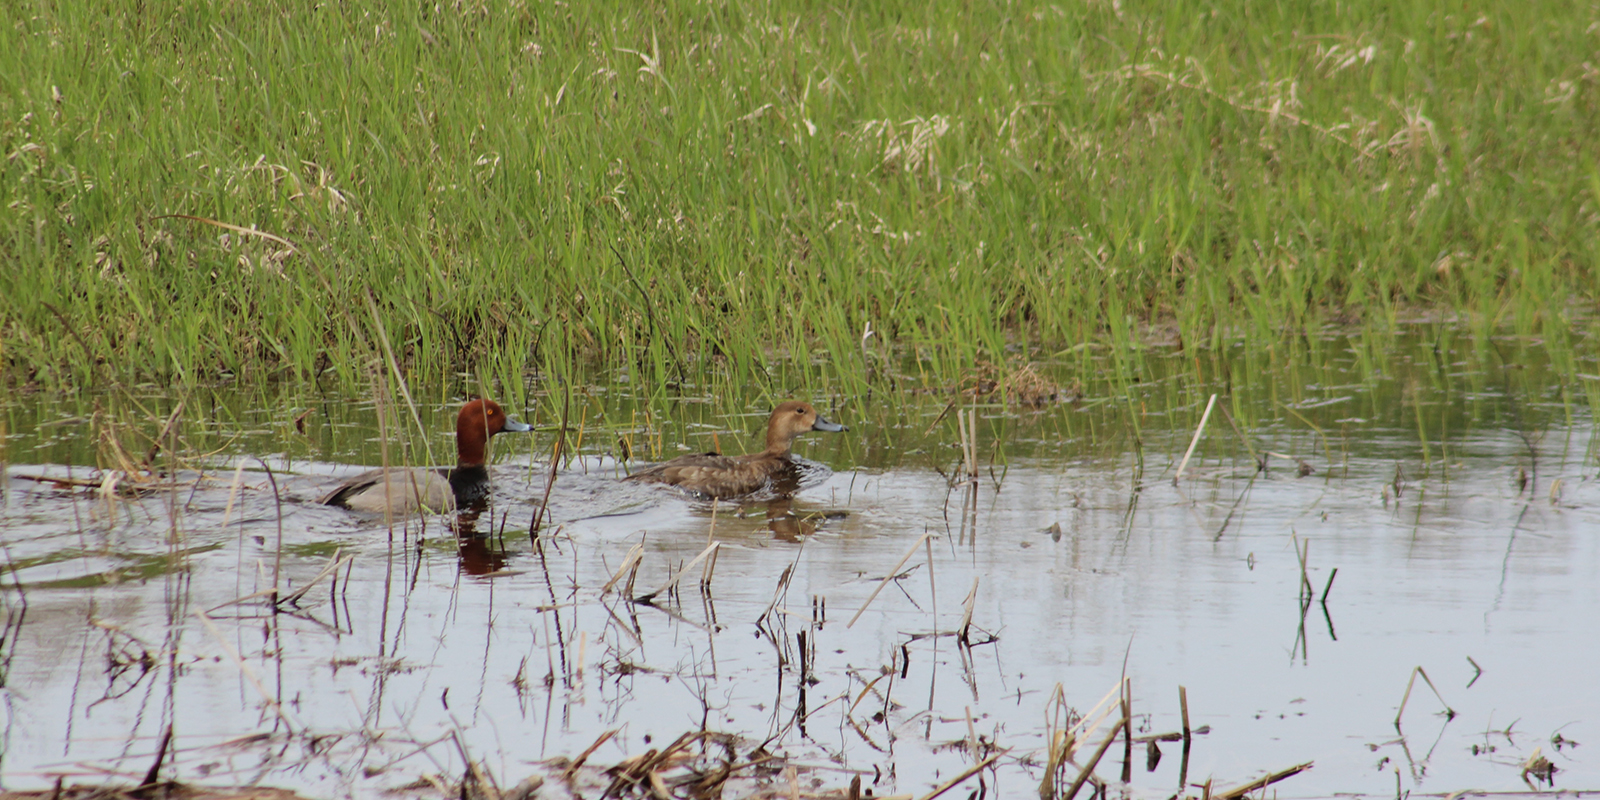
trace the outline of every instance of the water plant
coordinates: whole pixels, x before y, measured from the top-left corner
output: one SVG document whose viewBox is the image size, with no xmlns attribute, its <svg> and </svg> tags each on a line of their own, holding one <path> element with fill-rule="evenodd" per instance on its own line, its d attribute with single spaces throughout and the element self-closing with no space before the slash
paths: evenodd
<svg viewBox="0 0 1600 800">
<path fill-rule="evenodd" d="M 0 366 L 7 384 L 86 385 L 107 374 L 189 384 L 234 376 L 330 376 L 349 388 L 368 380 L 386 330 L 398 369 L 429 384 L 467 369 L 507 385 L 599 364 L 647 385 L 755 386 L 778 397 L 798 383 L 858 392 L 887 381 L 953 385 L 983 362 L 1055 354 L 1087 342 L 1135 356 L 1147 345 L 1281 347 L 1287 333 L 1352 322 L 1380 333 L 1416 316 L 1462 317 L 1480 332 L 1563 333 L 1594 298 L 1600 176 L 1592 151 L 1597 107 L 1585 4 L 1260 4 L 1216 2 L 821 7 L 800 3 L 670 3 L 648 9 L 587 4 L 251 4 L 61 0 L 15 8 L 0 33 Z M 877 347 L 915 353 L 916 374 L 871 369 Z"/>
</svg>

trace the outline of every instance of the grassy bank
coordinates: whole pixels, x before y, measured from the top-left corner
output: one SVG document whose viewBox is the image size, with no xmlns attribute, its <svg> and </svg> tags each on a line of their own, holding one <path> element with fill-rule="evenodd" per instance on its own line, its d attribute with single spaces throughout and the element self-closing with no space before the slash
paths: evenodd
<svg viewBox="0 0 1600 800">
<path fill-rule="evenodd" d="M 145 2 L 62 1 L 14 4 L 0 27 L 0 355 L 7 383 L 86 384 L 106 374 L 176 381 L 332 372 L 349 383 L 388 359 L 422 381 L 468 369 L 510 381 L 530 370 L 566 376 L 581 362 L 628 370 L 633 381 L 855 389 L 884 377 L 885 347 L 916 348 L 928 383 L 951 381 L 982 363 L 1061 352 L 1086 341 L 1119 349 L 1156 340 L 1213 348 L 1240 337 L 1263 346 L 1300 327 L 1353 321 L 1382 329 L 1404 315 L 1461 313 L 1482 330 L 1568 336 L 1570 314 L 1594 301 L 1599 217 L 1595 8 L 1582 3 L 1392 3 L 1112 2 L 883 8 L 801 3 L 671 3 L 648 10 L 579 3 L 454 4 Z M 187 215 L 272 234 L 275 239 L 167 215 Z"/>
</svg>

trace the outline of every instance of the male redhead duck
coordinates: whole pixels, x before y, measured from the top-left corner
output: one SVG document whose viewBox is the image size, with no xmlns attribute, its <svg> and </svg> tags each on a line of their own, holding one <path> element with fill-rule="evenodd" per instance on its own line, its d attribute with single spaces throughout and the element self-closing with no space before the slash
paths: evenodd
<svg viewBox="0 0 1600 800">
<path fill-rule="evenodd" d="M 715 453 L 687 455 L 635 472 L 624 480 L 670 484 L 712 498 L 721 499 L 750 494 L 766 488 L 785 475 L 796 472 L 798 461 L 791 451 L 795 438 L 807 431 L 841 432 L 849 428 L 822 418 L 809 403 L 788 401 L 779 405 L 769 417 L 766 435 L 766 449 L 759 453 L 740 456 L 724 456 Z"/>
<path fill-rule="evenodd" d="M 458 413 L 456 431 L 458 460 L 455 468 L 375 469 L 352 477 L 320 499 L 318 503 L 367 512 L 408 515 L 424 509 L 443 511 L 475 505 L 488 498 L 490 487 L 485 458 L 488 439 L 497 433 L 530 431 L 532 426 L 510 418 L 494 400 L 478 399 L 465 404 Z"/>
</svg>

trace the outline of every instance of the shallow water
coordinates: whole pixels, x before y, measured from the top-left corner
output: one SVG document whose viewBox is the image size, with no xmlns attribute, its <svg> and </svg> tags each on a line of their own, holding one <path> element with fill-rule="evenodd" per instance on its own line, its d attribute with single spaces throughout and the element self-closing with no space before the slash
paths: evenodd
<svg viewBox="0 0 1600 800">
<path fill-rule="evenodd" d="M 1320 371 L 1252 369 L 1231 408 L 1256 450 L 1279 453 L 1260 474 L 1219 409 L 1178 485 L 1172 480 L 1209 391 L 1184 377 L 1184 358 L 1147 366 L 1138 387 L 1037 410 L 979 404 L 980 479 L 952 484 L 956 434 L 948 396 L 838 408 L 851 433 L 805 438 L 800 451 L 836 472 L 789 503 L 713 507 L 664 490 L 616 483 L 615 438 L 703 449 L 711 436 L 727 452 L 752 439 L 760 417 L 694 404 L 653 405 L 619 390 L 594 396 L 583 457 L 557 469 L 538 547 L 528 535 L 547 485 L 551 435 L 497 441 L 497 502 L 462 546 L 438 518 L 391 526 L 304 502 L 359 464 L 374 464 L 378 425 L 370 411 L 351 405 L 298 434 L 295 402 L 257 397 L 207 412 L 218 447 L 198 447 L 172 487 L 110 500 L 22 476 L 87 478 L 103 454 L 84 423 L 49 424 L 87 411 L 37 399 L 12 403 L 3 525 L 8 607 L 3 786 L 144 776 L 168 721 L 176 737 L 168 778 L 368 795 L 434 774 L 459 777 L 466 752 L 508 785 L 617 731 L 589 757 L 606 766 L 705 727 L 794 759 L 802 786 L 843 787 L 855 773 L 877 794 L 927 792 L 977 760 L 1004 749 L 982 779 L 999 796 L 1038 796 L 1056 687 L 1069 707 L 1086 713 L 1127 675 L 1137 736 L 1179 730 L 1179 686 L 1195 728 L 1186 781 L 1222 789 L 1307 761 L 1316 766 L 1272 787 L 1282 797 L 1486 790 L 1526 790 L 1521 765 L 1537 750 L 1554 763 L 1556 788 L 1600 789 L 1593 744 L 1600 713 L 1595 619 L 1600 618 L 1600 552 L 1591 415 L 1531 352 L 1515 368 L 1437 357 L 1436 342 L 1416 342 L 1373 367 L 1357 347 L 1337 348 Z M 658 589 L 713 541 L 720 542 L 708 590 L 700 563 L 648 605 L 601 591 L 633 547 L 643 545 L 633 595 Z M 1143 743 L 1133 751 L 1131 794 L 1166 798 L 1178 790 L 1182 745 L 1166 741 L 1153 771 Z M 257 596 L 276 585 L 311 588 L 287 613 L 273 614 Z M 449 419 L 453 401 L 423 403 L 424 427 Z M 1124 752 L 1119 741 L 1097 770 L 1115 785 Z M 1398 733 L 1394 719 L 1416 666 L 1439 692 L 1416 680 Z M 969 648 L 947 634 L 961 625 L 971 591 Z M 1302 603 L 1301 545 L 1313 599 Z M 337 558 L 336 579 L 312 580 Z M 1076 757 L 1088 759 L 1109 721 Z"/>
</svg>

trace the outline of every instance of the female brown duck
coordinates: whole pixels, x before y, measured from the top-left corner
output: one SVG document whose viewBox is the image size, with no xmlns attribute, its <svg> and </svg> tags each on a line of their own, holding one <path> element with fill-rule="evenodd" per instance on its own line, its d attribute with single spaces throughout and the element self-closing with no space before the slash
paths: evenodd
<svg viewBox="0 0 1600 800">
<path fill-rule="evenodd" d="M 727 498 L 754 493 L 772 485 L 775 480 L 796 471 L 797 460 L 791 452 L 794 439 L 806 431 L 841 432 L 849 428 L 822 418 L 811 405 L 797 401 L 788 401 L 779 405 L 769 417 L 766 436 L 766 449 L 759 453 L 741 456 L 726 456 L 715 454 L 688 455 L 646 468 L 629 476 L 625 480 L 671 484 L 711 498 Z"/>
<path fill-rule="evenodd" d="M 490 487 L 485 455 L 489 438 L 500 432 L 523 432 L 531 430 L 531 426 L 509 417 L 495 401 L 480 399 L 465 403 L 458 415 L 456 429 L 458 460 L 455 468 L 375 469 L 352 477 L 320 499 L 318 503 L 367 512 L 408 515 L 424 509 L 440 511 L 469 507 L 484 501 L 489 495 Z"/>
</svg>

